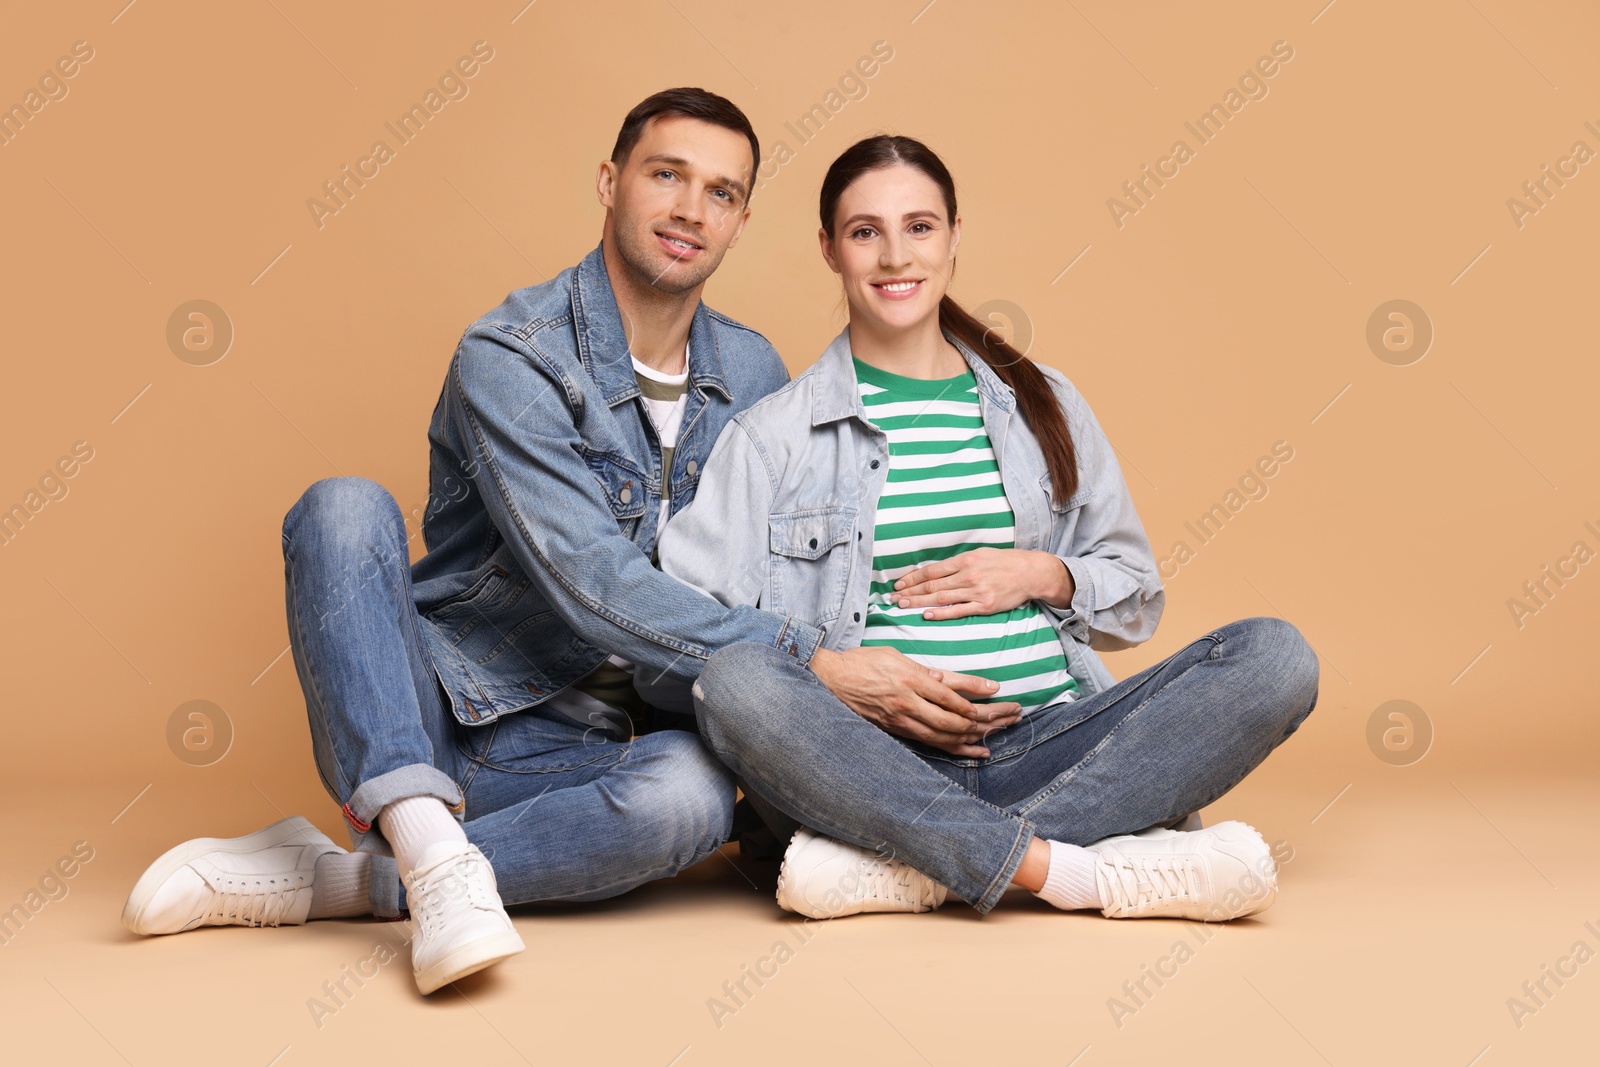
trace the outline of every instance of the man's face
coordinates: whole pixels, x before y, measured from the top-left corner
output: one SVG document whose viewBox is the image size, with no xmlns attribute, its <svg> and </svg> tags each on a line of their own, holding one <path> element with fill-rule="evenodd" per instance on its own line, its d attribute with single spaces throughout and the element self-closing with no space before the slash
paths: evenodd
<svg viewBox="0 0 1600 1067">
<path fill-rule="evenodd" d="M 735 131 L 684 116 L 668 116 L 650 121 L 624 163 L 601 162 L 597 185 L 600 202 L 611 211 L 612 236 L 625 266 L 642 282 L 670 295 L 690 291 L 706 281 L 738 238 L 750 213 L 746 205 L 754 170 L 749 139 Z"/>
</svg>

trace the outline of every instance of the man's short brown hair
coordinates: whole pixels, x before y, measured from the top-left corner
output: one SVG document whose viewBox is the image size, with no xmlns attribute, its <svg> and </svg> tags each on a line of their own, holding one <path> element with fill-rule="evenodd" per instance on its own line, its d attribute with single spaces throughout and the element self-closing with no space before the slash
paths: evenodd
<svg viewBox="0 0 1600 1067">
<path fill-rule="evenodd" d="M 699 88 L 681 87 L 661 91 L 647 98 L 634 107 L 624 119 L 610 159 L 620 167 L 625 163 L 648 123 L 653 119 L 670 116 L 682 116 L 696 119 L 743 134 L 749 141 L 752 154 L 751 180 L 746 191 L 746 204 L 753 193 L 755 175 L 760 159 L 759 141 L 748 119 L 740 109 L 726 98 Z"/>
</svg>

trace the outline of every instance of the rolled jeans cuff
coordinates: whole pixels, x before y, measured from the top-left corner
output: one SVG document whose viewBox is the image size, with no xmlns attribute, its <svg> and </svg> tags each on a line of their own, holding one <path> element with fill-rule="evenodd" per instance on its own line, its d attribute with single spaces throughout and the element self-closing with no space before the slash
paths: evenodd
<svg viewBox="0 0 1600 1067">
<path fill-rule="evenodd" d="M 398 870 L 391 847 L 377 825 L 378 814 L 389 804 L 398 800 L 421 796 L 431 796 L 440 800 L 459 822 L 463 821 L 465 798 L 457 784 L 439 769 L 427 764 L 413 764 L 389 771 L 362 783 L 341 808 L 355 851 L 371 854 L 370 896 L 376 918 L 396 918 L 400 915 Z"/>
<path fill-rule="evenodd" d="M 425 764 L 413 764 L 386 772 L 362 783 L 340 810 L 350 828 L 357 850 L 392 856 L 393 852 L 376 825 L 378 815 L 384 807 L 398 800 L 422 796 L 432 796 L 443 802 L 460 823 L 464 814 L 465 800 L 461 790 L 451 778 L 435 767 Z"/>
</svg>

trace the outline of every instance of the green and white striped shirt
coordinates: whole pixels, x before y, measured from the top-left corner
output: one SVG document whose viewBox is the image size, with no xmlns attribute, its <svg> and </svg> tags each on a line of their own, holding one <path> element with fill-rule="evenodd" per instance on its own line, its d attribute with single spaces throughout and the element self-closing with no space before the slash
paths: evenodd
<svg viewBox="0 0 1600 1067">
<path fill-rule="evenodd" d="M 855 359 L 858 390 L 870 421 L 888 436 L 890 469 L 875 512 L 875 543 L 863 646 L 888 646 L 927 666 L 985 677 L 1002 683 L 991 700 L 1020 702 L 1024 714 L 1075 697 L 1078 689 L 1050 619 L 1032 600 L 1008 612 L 944 620 L 924 620 L 921 608 L 900 609 L 893 601 L 893 583 L 915 567 L 981 547 L 1014 548 L 1014 515 L 1005 494 L 992 445 L 984 429 L 975 379 L 970 369 L 954 379 L 924 380 L 892 374 Z"/>
</svg>

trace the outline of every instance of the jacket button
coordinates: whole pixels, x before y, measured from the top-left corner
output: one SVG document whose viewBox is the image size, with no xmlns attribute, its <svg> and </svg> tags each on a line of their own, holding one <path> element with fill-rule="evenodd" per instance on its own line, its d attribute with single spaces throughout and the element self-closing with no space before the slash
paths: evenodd
<svg viewBox="0 0 1600 1067">
<path fill-rule="evenodd" d="M 631 489 L 623 488 L 619 494 L 619 499 L 621 503 L 626 504 L 631 501 Z"/>
<path fill-rule="evenodd" d="M 818 541 L 815 537 L 809 540 L 809 547 L 814 550 L 818 547 Z"/>
<path fill-rule="evenodd" d="M 858 622 L 861 621 L 861 615 L 858 611 L 853 614 L 854 621 Z"/>
<path fill-rule="evenodd" d="M 870 464 L 871 469 L 878 469 L 881 463 L 877 460 L 872 460 Z"/>
<path fill-rule="evenodd" d="M 698 468 L 697 461 L 691 460 L 686 464 L 686 473 L 692 476 L 697 472 Z"/>
</svg>

